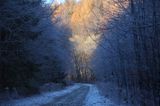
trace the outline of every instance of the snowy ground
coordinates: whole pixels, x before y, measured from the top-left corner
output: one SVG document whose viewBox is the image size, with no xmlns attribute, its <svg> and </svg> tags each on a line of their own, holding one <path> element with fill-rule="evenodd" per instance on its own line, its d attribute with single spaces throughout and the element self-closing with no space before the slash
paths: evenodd
<svg viewBox="0 0 160 106">
<path fill-rule="evenodd" d="M 100 94 L 96 86 L 91 84 L 76 84 L 73 86 L 68 87 L 65 89 L 60 91 L 54 92 L 46 93 L 32 97 L 30 97 L 22 99 L 11 101 L 7 103 L 1 104 L 0 105 L 1 106 L 116 106 L 111 101 L 104 97 L 100 95 Z"/>
<path fill-rule="evenodd" d="M 0 106 L 38 106 L 48 103 L 54 99 L 56 97 L 63 96 L 63 95 L 71 93 L 72 91 L 79 88 L 81 86 L 78 84 L 75 85 L 70 87 L 68 87 L 65 89 L 60 91 L 54 92 L 50 93 L 52 92 L 42 94 L 40 95 L 35 96 L 22 99 L 16 100 L 11 101 L 7 103 L 0 104 Z"/>
<path fill-rule="evenodd" d="M 101 95 L 100 95 L 99 91 L 95 85 L 87 85 L 90 86 L 90 89 L 87 95 L 85 102 L 85 106 L 117 106 L 114 104 L 108 99 Z"/>
</svg>

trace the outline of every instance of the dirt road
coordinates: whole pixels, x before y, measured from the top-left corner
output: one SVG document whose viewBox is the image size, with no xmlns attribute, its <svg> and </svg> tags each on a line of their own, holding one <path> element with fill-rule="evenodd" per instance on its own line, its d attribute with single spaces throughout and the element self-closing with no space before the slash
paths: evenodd
<svg viewBox="0 0 160 106">
<path fill-rule="evenodd" d="M 83 86 L 85 85 L 82 86 L 79 88 L 75 90 L 69 94 L 67 94 L 63 96 L 54 98 L 55 99 L 51 102 L 47 104 L 41 106 L 84 106 L 84 104 L 85 98 L 89 90 L 89 86 Z"/>
<path fill-rule="evenodd" d="M 0 106 L 118 106 L 113 103 L 113 102 L 101 95 L 96 85 L 92 84 L 75 84 L 72 86 L 66 87 L 65 89 L 58 91 L 54 92 L 50 92 L 34 96 L 20 99 L 16 100 L 12 100 L 4 103 L 0 103 Z"/>
</svg>

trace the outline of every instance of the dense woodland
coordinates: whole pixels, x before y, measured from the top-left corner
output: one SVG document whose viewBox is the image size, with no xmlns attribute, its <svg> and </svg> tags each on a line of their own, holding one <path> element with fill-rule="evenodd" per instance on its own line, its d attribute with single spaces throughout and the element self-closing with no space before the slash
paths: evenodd
<svg viewBox="0 0 160 106">
<path fill-rule="evenodd" d="M 41 0 L 1 0 L 0 7 L 0 92 L 3 92 L 7 90 L 10 92 L 16 92 L 20 95 L 31 95 L 39 92 L 39 87 L 46 83 L 52 82 L 55 83 L 59 83 L 66 85 L 70 82 L 77 82 L 96 83 L 104 96 L 108 97 L 118 104 L 123 104 L 129 106 L 159 106 L 160 98 L 160 51 L 160 0 L 78 0 L 80 1 L 72 0 L 67 0 L 63 3 L 54 2 L 46 5 L 45 2 Z"/>
</svg>

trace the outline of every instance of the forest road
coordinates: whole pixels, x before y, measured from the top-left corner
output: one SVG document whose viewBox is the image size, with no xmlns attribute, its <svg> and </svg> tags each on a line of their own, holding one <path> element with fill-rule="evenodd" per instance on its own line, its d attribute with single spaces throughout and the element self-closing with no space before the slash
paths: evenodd
<svg viewBox="0 0 160 106">
<path fill-rule="evenodd" d="M 63 96 L 58 97 L 54 98 L 51 102 L 44 105 L 40 105 L 43 106 L 84 106 L 85 104 L 84 102 L 87 95 L 89 91 L 89 89 L 90 87 L 86 85 L 81 85 L 81 87 L 72 91 L 71 93 L 63 95 Z"/>
<path fill-rule="evenodd" d="M 107 98 L 101 95 L 99 90 L 95 84 L 83 84 L 77 83 L 79 84 L 74 84 L 73 86 L 69 86 L 62 90 L 53 92 L 49 92 L 43 93 L 39 95 L 37 95 L 30 97 L 14 100 L 9 101 L 2 103 L 0 103 L 0 106 L 118 106 L 120 105 L 116 105 L 111 101 Z"/>
</svg>

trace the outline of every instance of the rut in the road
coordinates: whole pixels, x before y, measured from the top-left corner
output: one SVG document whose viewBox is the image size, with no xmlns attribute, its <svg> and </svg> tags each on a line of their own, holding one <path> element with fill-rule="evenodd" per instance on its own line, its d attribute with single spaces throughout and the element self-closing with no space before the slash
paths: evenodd
<svg viewBox="0 0 160 106">
<path fill-rule="evenodd" d="M 58 97 L 56 98 L 51 102 L 47 104 L 43 105 L 44 106 L 83 106 L 84 104 L 85 99 L 87 94 L 89 90 L 89 87 L 87 86 L 82 86 L 84 87 L 80 87 L 80 88 L 73 91 L 72 93 L 64 95 L 65 96 Z"/>
</svg>

